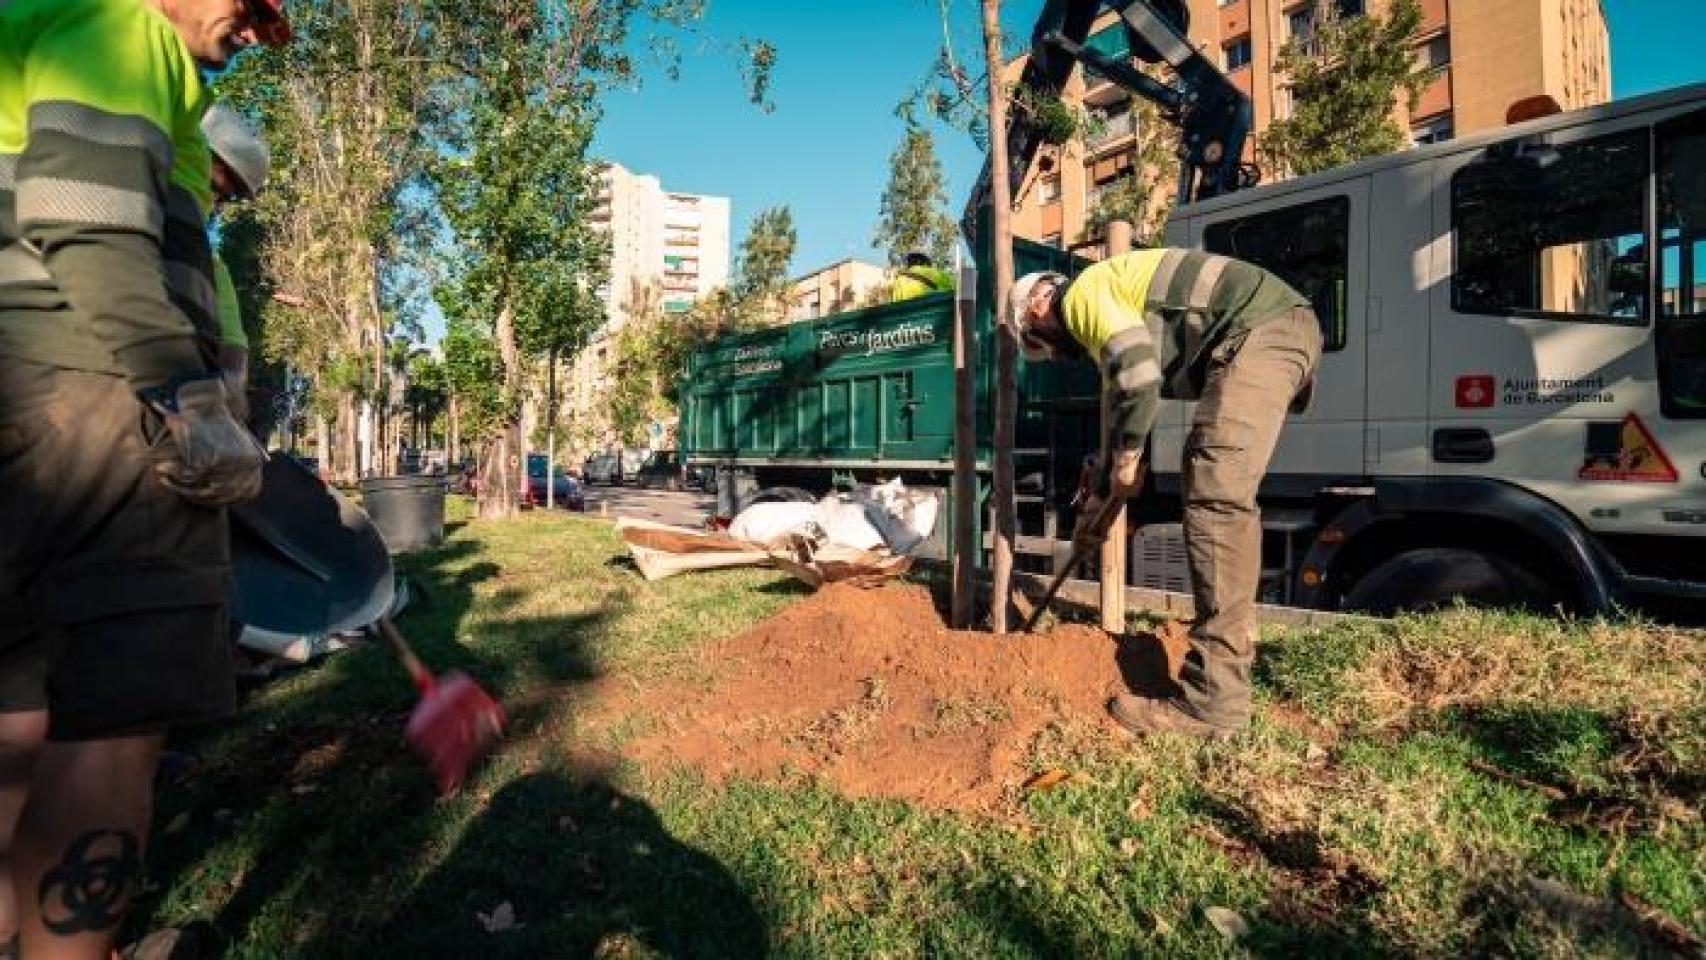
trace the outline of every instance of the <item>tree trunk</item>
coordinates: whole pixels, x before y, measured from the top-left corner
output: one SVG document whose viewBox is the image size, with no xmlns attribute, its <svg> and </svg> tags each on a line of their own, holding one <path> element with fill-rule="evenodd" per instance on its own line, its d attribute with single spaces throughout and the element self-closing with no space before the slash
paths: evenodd
<svg viewBox="0 0 1706 960">
<path fill-rule="evenodd" d="M 975 519 L 977 491 L 976 452 L 976 405 L 974 375 L 972 363 L 975 346 L 975 285 L 967 282 L 967 274 L 956 269 L 955 322 L 953 343 L 955 398 L 953 505 L 952 524 L 953 539 L 951 620 L 955 629 L 969 629 L 974 619 L 975 603 L 975 572 L 980 549 L 977 544 Z M 960 258 L 956 249 L 956 266 Z"/>
<path fill-rule="evenodd" d="M 459 423 L 459 407 L 456 395 L 452 392 L 448 398 L 447 451 L 447 466 L 460 463 L 461 457 Z"/>
<path fill-rule="evenodd" d="M 519 405 L 516 400 L 519 371 L 519 352 L 515 338 L 513 310 L 506 297 L 500 303 L 494 333 L 504 370 L 502 392 L 504 403 L 504 420 L 483 447 L 480 471 L 479 514 L 482 518 L 497 519 L 512 517 L 518 510 L 520 484 L 524 475 L 524 464 L 520 462 L 521 455 Z"/>
<path fill-rule="evenodd" d="M 316 455 L 319 461 L 319 473 L 324 477 L 332 476 L 331 469 L 333 461 L 331 449 L 332 445 L 330 424 L 327 417 L 318 413 L 315 417 L 316 441 Z"/>
<path fill-rule="evenodd" d="M 355 399 L 352 393 L 345 392 L 339 396 L 338 420 L 337 427 L 339 454 L 336 460 L 336 475 L 339 483 L 347 485 L 354 484 L 359 478 L 359 454 L 358 419 Z"/>
<path fill-rule="evenodd" d="M 997 376 L 995 384 L 993 454 L 994 546 L 991 619 L 992 630 L 998 634 L 1007 632 L 1014 553 L 1015 520 L 1013 447 L 1016 419 L 1016 343 L 1005 325 L 997 324 Z M 1007 95 L 1004 84 L 999 0 L 982 0 L 983 28 L 989 84 L 989 121 L 991 168 L 991 222 L 994 271 L 991 310 L 1003 310 L 1013 282 L 1011 223 L 1011 187 L 1009 177 L 1007 134 Z"/>
<path fill-rule="evenodd" d="M 555 346 L 548 351 L 547 364 L 546 426 L 547 436 L 546 503 L 548 509 L 555 509 L 554 482 L 556 462 L 556 419 L 557 385 L 556 375 L 557 359 L 557 351 Z"/>
</svg>

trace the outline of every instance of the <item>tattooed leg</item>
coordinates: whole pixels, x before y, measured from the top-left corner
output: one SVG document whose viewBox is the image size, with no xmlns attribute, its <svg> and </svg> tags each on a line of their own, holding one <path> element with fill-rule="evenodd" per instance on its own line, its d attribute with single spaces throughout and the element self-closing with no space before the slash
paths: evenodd
<svg viewBox="0 0 1706 960">
<path fill-rule="evenodd" d="M 49 870 L 41 880 L 38 900 L 41 922 L 53 934 L 68 936 L 88 932 L 101 932 L 113 930 L 122 918 L 122 909 L 132 884 L 139 876 L 141 864 L 140 841 L 134 833 L 123 830 L 101 829 L 87 832 L 73 841 L 61 862 Z"/>
<path fill-rule="evenodd" d="M 140 875 L 152 809 L 152 778 L 163 736 L 148 736 L 77 742 L 51 742 L 44 747 L 18 833 L 16 879 L 20 911 L 22 955 L 33 960 L 105 960 Z"/>
<path fill-rule="evenodd" d="M 17 957 L 18 907 L 15 901 L 12 877 L 12 848 L 19 817 L 27 800 L 38 756 L 45 738 L 48 720 L 46 710 L 0 713 L 0 960 L 13 960 Z"/>
</svg>

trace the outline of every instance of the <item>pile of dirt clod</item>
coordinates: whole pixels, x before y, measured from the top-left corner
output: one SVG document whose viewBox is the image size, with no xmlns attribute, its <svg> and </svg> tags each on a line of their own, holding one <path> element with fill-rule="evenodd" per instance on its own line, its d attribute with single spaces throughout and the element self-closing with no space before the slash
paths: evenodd
<svg viewBox="0 0 1706 960">
<path fill-rule="evenodd" d="M 1149 634 L 1117 639 L 1089 626 L 1065 625 L 1038 636 L 951 632 L 922 586 L 893 584 L 875 591 L 837 583 L 708 651 L 713 682 L 671 684 L 645 691 L 626 707 L 659 720 L 659 727 L 628 746 L 634 759 L 689 764 L 716 781 L 734 774 L 764 777 L 783 773 L 821 776 L 848 795 L 897 797 L 934 807 L 993 809 L 1031 773 L 1024 763 L 1035 737 L 1054 720 L 1103 723 L 1106 697 L 1128 687 L 1162 687 L 1181 650 L 1171 632 L 1167 642 Z"/>
</svg>

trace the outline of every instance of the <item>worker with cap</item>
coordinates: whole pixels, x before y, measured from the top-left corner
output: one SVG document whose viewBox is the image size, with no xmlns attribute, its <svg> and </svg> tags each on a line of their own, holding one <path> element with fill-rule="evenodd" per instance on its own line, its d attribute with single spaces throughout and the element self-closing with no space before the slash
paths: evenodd
<svg viewBox="0 0 1706 960">
<path fill-rule="evenodd" d="M 956 288 L 953 277 L 948 270 L 934 266 L 931 257 L 921 252 L 913 252 L 906 255 L 903 268 L 898 273 L 893 285 L 891 302 L 898 302 L 937 292 L 952 291 Z"/>
<path fill-rule="evenodd" d="M 1108 498 L 1128 498 L 1137 490 L 1141 457 L 1162 397 L 1199 401 L 1183 455 L 1184 528 L 1195 615 L 1176 694 L 1162 699 L 1120 694 L 1108 703 L 1112 717 L 1132 734 L 1171 732 L 1222 737 L 1245 727 L 1251 712 L 1250 670 L 1257 630 L 1255 603 L 1261 564 L 1261 528 L 1255 497 L 1290 405 L 1305 401 L 1321 351 L 1322 335 L 1308 300 L 1278 277 L 1256 266 L 1223 256 L 1182 249 L 1145 249 L 1097 262 L 1071 281 L 1057 273 L 1029 273 L 1014 284 L 1004 318 L 1029 357 L 1085 356 L 1100 366 L 1112 413 L 1104 442 L 1096 493 L 1081 513 L 1077 537 L 1102 538 L 1107 531 L 1090 528 Z"/>
<path fill-rule="evenodd" d="M 210 99 L 200 69 L 221 67 L 248 45 L 289 39 L 281 0 L 8 0 L 0 5 L 0 491 L 0 787 L 0 914 L 0 945 L 12 938 L 30 960 L 106 958 L 139 874 L 147 838 L 154 769 L 168 727 L 226 715 L 235 705 L 227 621 L 232 588 L 226 507 L 257 492 L 264 452 L 233 415 L 215 362 L 217 330 L 206 218 L 211 209 L 210 157 L 199 123 Z"/>
<path fill-rule="evenodd" d="M 233 107 L 223 101 L 212 104 L 200 124 L 209 146 L 212 163 L 212 183 L 215 211 L 230 202 L 252 199 L 264 187 L 270 167 L 270 156 L 265 144 L 248 123 Z M 241 421 L 248 419 L 249 344 L 232 276 L 223 258 L 215 250 L 212 261 L 219 337 L 217 363 L 223 377 L 234 416 Z"/>
</svg>

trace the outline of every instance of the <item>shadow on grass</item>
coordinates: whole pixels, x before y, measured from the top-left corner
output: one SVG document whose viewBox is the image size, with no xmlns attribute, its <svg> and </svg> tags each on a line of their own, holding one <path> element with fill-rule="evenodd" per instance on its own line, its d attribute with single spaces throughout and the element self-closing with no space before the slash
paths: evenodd
<svg viewBox="0 0 1706 960">
<path fill-rule="evenodd" d="M 524 595 L 513 588 L 475 590 L 504 573 L 467 541 L 402 560 L 398 567 L 422 586 L 398 625 L 433 671 L 463 670 L 502 701 L 510 717 L 510 733 L 457 797 L 441 800 L 401 734 L 417 695 L 383 645 L 368 643 L 303 672 L 301 688 L 261 698 L 230 725 L 206 731 L 208 761 L 160 797 L 149 867 L 156 892 L 139 897 L 122 943 L 156 927 L 201 920 L 240 956 L 580 956 L 610 937 L 626 937 L 667 954 L 749 956 L 763 952 L 765 930 L 735 881 L 707 856 L 673 840 L 647 805 L 622 793 L 598 766 L 572 769 L 547 734 L 579 706 L 579 693 L 601 675 L 595 641 L 609 620 L 625 614 L 628 600 L 616 593 L 592 611 L 545 618 L 511 616 Z M 490 934 L 475 914 L 510 900 L 523 927 Z M 478 603 L 479 643 L 465 642 Z"/>
<path fill-rule="evenodd" d="M 382 922 L 354 932 L 328 927 L 301 951 L 304 957 L 555 957 L 628 956 L 637 946 L 670 957 L 757 957 L 766 953 L 765 925 L 735 878 L 714 859 L 672 837 L 653 809 L 613 785 L 604 769 L 577 769 L 572 765 L 517 777 L 505 785 L 463 833 L 454 850 L 416 886 L 407 900 Z M 499 910 L 507 902 L 514 924 L 507 927 Z"/>
</svg>

